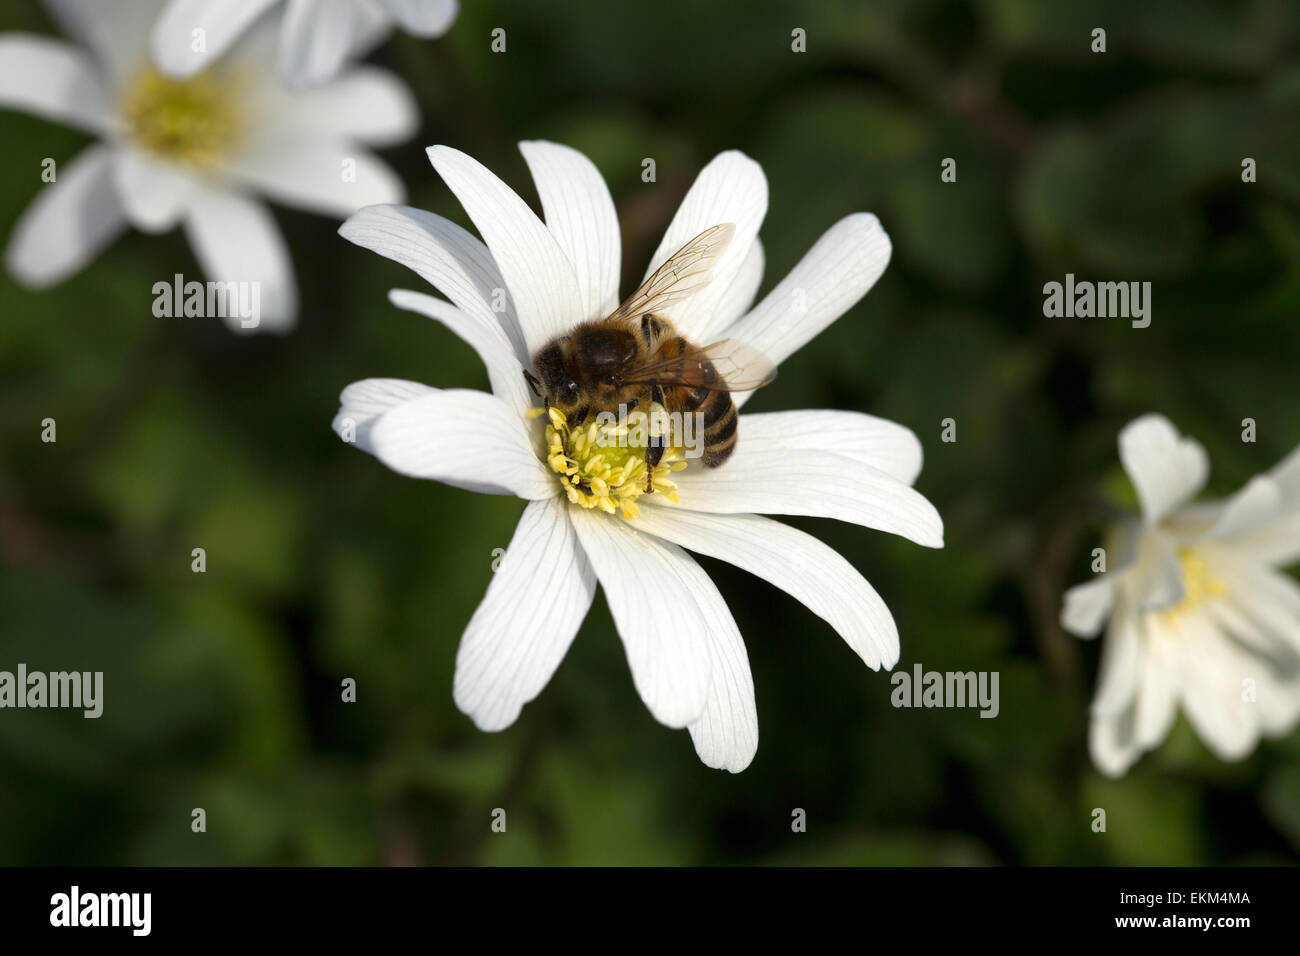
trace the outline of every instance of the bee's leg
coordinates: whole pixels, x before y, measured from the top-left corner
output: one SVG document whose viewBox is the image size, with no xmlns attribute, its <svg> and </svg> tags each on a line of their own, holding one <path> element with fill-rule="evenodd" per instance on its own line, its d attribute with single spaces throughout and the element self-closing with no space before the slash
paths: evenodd
<svg viewBox="0 0 1300 956">
<path fill-rule="evenodd" d="M 653 415 L 648 422 L 649 428 L 645 457 L 647 480 L 645 493 L 653 493 L 653 471 L 663 457 L 665 449 L 666 436 L 655 432 L 653 426 Z M 656 404 L 662 407 L 664 400 L 663 392 L 660 386 L 654 385 L 651 389 L 651 402 L 652 408 Z"/>
<path fill-rule="evenodd" d="M 524 369 L 523 374 L 528 385 L 532 392 L 538 397 L 543 397 L 540 388 L 540 381 L 530 370 Z"/>
<path fill-rule="evenodd" d="M 590 412 L 590 405 L 584 405 L 573 413 L 569 418 L 568 424 L 572 427 L 578 427 L 583 423 Z"/>
</svg>

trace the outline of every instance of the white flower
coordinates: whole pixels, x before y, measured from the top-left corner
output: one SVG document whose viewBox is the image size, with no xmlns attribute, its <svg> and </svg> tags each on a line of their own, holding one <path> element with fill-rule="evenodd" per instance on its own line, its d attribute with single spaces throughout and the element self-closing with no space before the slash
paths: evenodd
<svg viewBox="0 0 1300 956">
<path fill-rule="evenodd" d="M 291 88 L 311 86 L 334 79 L 347 61 L 362 56 L 383 39 L 395 23 L 409 34 L 423 38 L 438 38 L 450 28 L 458 12 L 458 0 L 169 0 L 153 31 L 153 52 L 158 65 L 173 77 L 186 78 L 211 65 L 251 25 L 273 8 L 284 7 L 279 39 L 279 68 L 282 81 Z"/>
<path fill-rule="evenodd" d="M 544 207 L 545 225 L 513 191 L 472 158 L 445 146 L 430 147 L 429 157 L 487 243 L 449 221 L 418 209 L 391 206 L 365 209 L 343 224 L 342 236 L 410 267 L 451 301 L 399 289 L 389 294 L 392 303 L 443 322 L 475 348 L 487 367 L 493 393 L 439 389 L 389 378 L 361 381 L 344 390 L 334 428 L 398 472 L 480 492 L 516 495 L 528 500 L 521 521 L 461 641 L 454 680 L 455 703 L 483 730 L 505 729 L 550 680 L 592 603 L 597 581 L 602 585 L 639 693 L 653 716 L 668 727 L 688 727 L 702 761 L 736 773 L 748 766 L 757 748 L 757 716 L 747 653 L 727 604 L 687 550 L 729 561 L 786 591 L 827 621 L 871 669 L 894 666 L 900 653 L 896 625 L 881 598 L 846 560 L 812 536 L 760 514 L 826 516 L 903 535 L 925 546 L 942 547 L 942 523 L 932 504 L 910 487 L 921 467 L 921 446 L 911 431 L 888 421 L 848 411 L 792 411 L 741 415 L 736 452 L 718 469 L 693 464 L 657 485 L 667 492 L 638 497 L 630 519 L 608 499 L 570 501 L 566 465 L 596 466 L 575 444 L 566 447 L 564 424 L 538 419 L 524 375 L 538 347 L 582 321 L 607 315 L 618 305 L 621 235 L 610 193 L 593 163 L 570 148 L 540 141 L 520 144 Z M 751 308 L 764 264 L 757 233 L 768 202 L 762 169 L 744 154 L 726 151 L 702 170 L 665 234 L 646 275 L 696 235 L 718 224 L 735 223 L 734 239 L 714 266 L 711 284 L 669 311 L 680 332 L 699 344 L 727 337 L 743 340 L 779 363 L 857 302 L 884 271 L 892 247 L 874 215 L 854 214 L 834 225 L 765 300 Z M 641 472 L 608 497 L 636 496 L 644 477 L 644 463 Z"/>
<path fill-rule="evenodd" d="M 258 191 L 289 205 L 342 217 L 368 204 L 402 200 L 405 191 L 392 170 L 359 143 L 386 145 L 410 138 L 419 119 L 407 88 L 391 74 L 374 68 L 360 68 L 325 86 L 293 95 L 282 90 L 271 73 L 271 23 L 209 71 L 184 82 L 167 79 L 150 66 L 147 34 L 163 0 L 50 0 L 47 5 L 82 49 L 44 36 L 0 33 L 0 104 L 66 122 L 101 138 L 58 170 L 17 223 L 6 251 L 6 265 L 18 280 L 36 289 L 55 284 L 78 270 L 128 226 L 157 233 L 182 225 L 209 280 L 258 283 L 262 329 L 286 331 L 296 318 L 297 292 L 289 253 L 269 212 L 249 194 Z M 239 329 L 239 317 L 226 321 Z"/>
<path fill-rule="evenodd" d="M 1119 437 L 1120 458 L 1140 501 L 1141 517 L 1116 531 L 1109 555 L 1119 555 L 1117 568 L 1066 592 L 1061 625 L 1081 637 L 1095 637 L 1109 616 L 1089 734 L 1093 760 L 1104 773 L 1117 777 L 1167 736 L 1179 705 L 1211 751 L 1224 760 L 1242 759 L 1253 750 L 1261 736 L 1286 733 L 1300 715 L 1300 585 L 1277 569 L 1300 559 L 1300 448 L 1268 474 L 1255 477 L 1235 495 L 1218 503 L 1188 504 L 1208 480 L 1208 459 L 1200 443 L 1184 437 L 1161 415 L 1147 415 L 1125 426 Z"/>
</svg>

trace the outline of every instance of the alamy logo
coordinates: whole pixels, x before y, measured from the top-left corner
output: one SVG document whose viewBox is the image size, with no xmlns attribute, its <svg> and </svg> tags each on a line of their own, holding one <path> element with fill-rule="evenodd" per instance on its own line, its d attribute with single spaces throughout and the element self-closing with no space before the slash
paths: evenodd
<svg viewBox="0 0 1300 956">
<path fill-rule="evenodd" d="M 1151 321 L 1151 281 L 1109 282 L 1075 281 L 1073 273 L 1067 273 L 1064 284 L 1053 280 L 1043 285 L 1043 316 L 1048 317 L 1082 317 L 1119 317 L 1132 319 L 1131 325 L 1135 328 L 1147 328 Z"/>
<path fill-rule="evenodd" d="M 184 317 L 239 318 L 241 327 L 247 329 L 256 328 L 260 323 L 260 283 L 255 281 L 185 281 L 182 274 L 176 273 L 172 283 L 160 281 L 151 286 L 154 295 L 153 316 L 161 318 Z"/>
<path fill-rule="evenodd" d="M 148 936 L 151 931 L 151 893 L 81 893 L 78 885 L 72 885 L 69 893 L 57 893 L 51 896 L 50 925 L 56 927 L 131 927 L 134 936 Z"/>
<path fill-rule="evenodd" d="M 0 708 L 66 708 L 83 709 L 85 718 L 98 718 L 102 715 L 103 699 L 102 694 L 103 672 L 54 672 L 28 671 L 25 663 L 19 663 L 17 673 L 0 670 Z"/>
<path fill-rule="evenodd" d="M 950 672 L 924 671 L 921 664 L 916 663 L 912 673 L 901 670 L 891 674 L 891 683 L 895 688 L 891 695 L 891 704 L 897 708 L 980 708 L 980 718 L 995 718 L 1000 711 L 999 694 L 999 672 Z"/>
</svg>

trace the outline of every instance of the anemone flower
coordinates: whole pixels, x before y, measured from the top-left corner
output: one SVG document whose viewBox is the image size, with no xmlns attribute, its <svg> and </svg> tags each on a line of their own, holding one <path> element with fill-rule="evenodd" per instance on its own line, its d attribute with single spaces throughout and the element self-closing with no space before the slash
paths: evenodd
<svg viewBox="0 0 1300 956">
<path fill-rule="evenodd" d="M 279 73 L 286 86 L 297 89 L 333 80 L 348 61 L 365 54 L 396 25 L 415 37 L 430 39 L 443 35 L 451 26 L 458 12 L 458 0 L 170 0 L 153 30 L 153 53 L 162 70 L 177 78 L 186 78 L 212 65 L 246 30 L 269 12 L 283 12 L 279 36 Z"/>
<path fill-rule="evenodd" d="M 208 279 L 218 283 L 244 283 L 257 290 L 260 314 L 253 325 L 230 309 L 222 317 L 235 329 L 288 331 L 297 316 L 297 292 L 289 253 L 270 213 L 250 194 L 263 193 L 286 204 L 343 218 L 365 205 L 402 200 L 405 191 L 395 174 L 361 144 L 387 145 L 409 138 L 418 123 L 409 90 L 391 73 L 361 67 L 326 85 L 297 94 L 284 91 L 272 75 L 274 24 L 268 21 L 208 71 L 180 82 L 162 75 L 151 65 L 147 36 L 163 0 L 47 0 L 48 7 L 80 47 L 35 35 L 0 33 L 0 105 L 60 120 L 100 138 L 69 162 L 54 167 L 54 176 L 16 224 L 5 253 L 8 270 L 21 282 L 33 288 L 50 287 L 76 272 L 128 226 L 159 233 L 181 224 Z"/>
<path fill-rule="evenodd" d="M 1094 637 L 1107 626 L 1097 690 L 1091 709 L 1090 749 L 1095 765 L 1109 776 L 1120 776 L 1145 752 L 1156 748 L 1168 734 L 1179 706 L 1210 750 L 1223 760 L 1239 760 L 1253 751 L 1260 738 L 1288 732 L 1300 714 L 1300 586 L 1279 569 L 1300 559 L 1300 450 L 1223 501 L 1190 504 L 1209 478 L 1208 457 L 1199 442 L 1181 435 L 1163 415 L 1145 415 L 1126 426 L 1119 435 L 1119 456 L 1140 502 L 1140 516 L 1113 530 L 1107 552 L 1117 567 L 1065 593 L 1061 625 L 1079 637 Z"/>
<path fill-rule="evenodd" d="M 759 740 L 755 696 L 745 645 L 724 599 L 688 550 L 732 563 L 786 591 L 827 622 L 869 668 L 892 667 L 900 654 L 896 624 L 877 592 L 847 560 L 813 536 L 763 515 L 825 516 L 899 534 L 927 547 L 942 547 L 942 522 L 934 507 L 911 487 L 922 465 L 916 435 L 898 424 L 860 413 L 832 409 L 740 414 L 736 449 L 721 467 L 708 468 L 670 453 L 656 468 L 649 494 L 643 450 L 601 441 L 596 421 L 576 426 L 559 413 L 542 414 L 524 376 L 539 348 L 584 321 L 609 315 L 618 305 L 620 230 L 609 191 L 595 166 L 578 151 L 545 141 L 520 144 L 541 199 L 545 222 L 484 166 L 454 148 L 430 148 L 432 164 L 458 198 L 484 241 L 444 218 L 412 208 L 387 206 L 363 209 L 339 230 L 348 240 L 407 265 L 447 298 L 395 289 L 392 303 L 442 322 L 474 348 L 486 366 L 492 391 L 443 390 L 408 381 L 369 378 L 343 390 L 335 430 L 397 472 L 483 493 L 519 496 L 527 502 L 513 538 L 465 631 L 457 655 L 453 694 L 457 705 L 483 730 L 505 729 L 546 685 L 572 642 L 600 583 L 627 656 L 636 689 L 653 716 L 671 728 L 688 728 L 701 761 L 737 773 L 750 764 Z M 647 277 L 693 238 L 717 225 L 733 224 L 730 244 L 711 267 L 711 281 L 667 310 L 678 331 L 698 343 L 733 338 L 780 363 L 857 302 L 884 272 L 891 244 L 874 215 L 855 213 L 835 224 L 765 299 L 751 308 L 765 261 L 757 235 L 767 204 L 767 183 L 759 165 L 739 152 L 724 152 L 699 173 L 648 266 Z"/>
</svg>

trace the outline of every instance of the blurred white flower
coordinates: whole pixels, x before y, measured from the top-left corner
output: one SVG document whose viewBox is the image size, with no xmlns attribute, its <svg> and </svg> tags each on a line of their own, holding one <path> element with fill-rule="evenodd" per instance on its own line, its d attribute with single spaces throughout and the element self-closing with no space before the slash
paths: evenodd
<svg viewBox="0 0 1300 956">
<path fill-rule="evenodd" d="M 1090 748 L 1095 764 L 1107 775 L 1118 776 L 1166 737 L 1179 705 L 1206 744 L 1222 760 L 1238 760 L 1251 753 L 1262 735 L 1277 736 L 1291 729 L 1300 714 L 1300 585 L 1278 569 L 1300 559 L 1300 448 L 1268 474 L 1257 476 L 1232 497 L 1218 502 L 1188 504 L 1208 479 L 1208 460 L 1202 445 L 1181 435 L 1164 416 L 1147 415 L 1125 426 L 1119 437 L 1120 459 L 1136 491 L 1142 516 L 1115 531 L 1107 551 L 1116 568 L 1066 592 L 1061 620 L 1064 628 L 1082 637 L 1095 637 L 1109 618 L 1090 726 Z"/>
<path fill-rule="evenodd" d="M 438 389 L 402 380 L 370 379 L 345 388 L 334 429 L 399 472 L 485 493 L 516 495 L 528 501 L 517 530 L 461 640 L 454 682 L 455 703 L 485 731 L 507 728 L 552 677 L 593 601 L 597 580 L 602 585 L 638 691 L 653 716 L 668 727 L 688 727 L 700 758 L 711 767 L 741 772 L 754 757 L 759 732 L 746 646 L 720 593 L 687 550 L 727 561 L 783 589 L 828 622 L 871 669 L 896 664 L 899 634 L 888 608 L 858 571 L 819 539 L 760 514 L 829 517 L 899 534 L 928 547 L 942 547 L 942 521 L 933 506 L 911 487 L 921 467 L 921 444 L 907 428 L 872 416 L 844 411 L 793 411 L 740 415 L 737 449 L 721 468 L 664 466 L 655 484 L 669 492 L 635 497 L 644 480 L 643 454 L 623 464 L 634 471 L 602 498 L 575 496 L 565 469 L 576 464 L 586 475 L 608 465 L 573 444 L 565 421 L 539 418 L 524 376 L 538 347 L 583 321 L 608 315 L 618 305 L 621 239 L 613 202 L 599 172 L 582 153 L 548 142 L 520 144 L 542 202 L 545 224 L 510 188 L 472 158 L 442 145 L 428 155 L 487 243 L 438 215 L 393 205 L 362 210 L 341 227 L 343 237 L 410 267 L 451 301 L 400 289 L 389 294 L 395 305 L 441 321 L 475 349 L 487 367 L 493 393 Z M 874 215 L 852 214 L 833 226 L 762 302 L 751 308 L 764 266 L 757 233 L 767 207 L 767 184 L 760 166 L 739 152 L 726 152 L 707 165 L 689 191 L 647 269 L 648 274 L 691 239 L 714 225 L 735 223 L 735 235 L 702 291 L 667 310 L 680 332 L 697 343 L 739 338 L 780 363 L 857 302 L 882 274 L 891 245 Z M 631 497 L 639 507 L 598 509 Z"/>
<path fill-rule="evenodd" d="M 161 70 L 177 78 L 189 77 L 212 64 L 245 30 L 274 8 L 284 8 L 279 38 L 279 68 L 282 81 L 291 88 L 311 86 L 334 79 L 347 61 L 362 56 L 385 37 L 394 24 L 418 38 L 438 38 L 450 28 L 458 12 L 458 0 L 169 0 L 153 31 L 153 54 Z"/>
<path fill-rule="evenodd" d="M 292 206 L 341 217 L 372 203 L 401 201 L 405 189 L 390 168 L 360 144 L 389 145 L 411 137 L 419 119 L 409 91 L 395 76 L 374 68 L 360 68 L 327 85 L 301 93 L 285 93 L 272 74 L 273 24 L 266 24 L 209 71 L 182 82 L 164 77 L 150 65 L 147 36 L 163 0 L 47 0 L 47 5 L 81 49 L 44 36 L 0 33 L 0 105 L 62 121 L 101 138 L 58 170 L 16 225 L 5 254 L 7 267 L 18 280 L 31 287 L 49 287 L 77 271 L 129 225 L 150 233 L 183 225 L 208 280 L 259 283 L 263 330 L 287 331 L 297 315 L 297 293 L 290 256 L 272 216 L 250 193 L 258 192 Z"/>
</svg>

